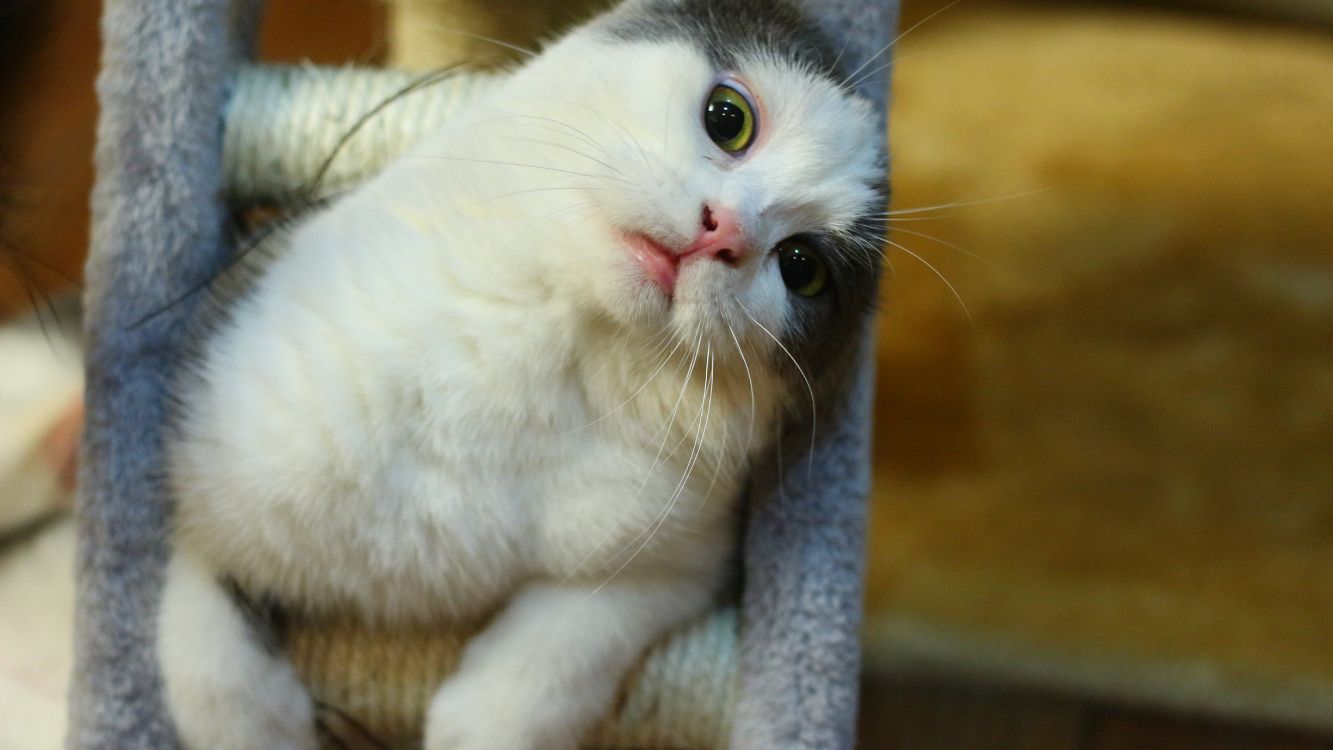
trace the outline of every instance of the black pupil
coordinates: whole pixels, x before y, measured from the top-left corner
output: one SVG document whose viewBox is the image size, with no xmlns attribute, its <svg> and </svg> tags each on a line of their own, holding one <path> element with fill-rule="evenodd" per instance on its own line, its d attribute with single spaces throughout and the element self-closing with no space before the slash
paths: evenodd
<svg viewBox="0 0 1333 750">
<path fill-rule="evenodd" d="M 798 290 L 805 288 L 817 278 L 818 272 L 818 261 L 802 248 L 798 246 L 788 246 L 779 254 L 779 266 L 784 283 L 789 289 Z"/>
<path fill-rule="evenodd" d="M 722 100 L 709 103 L 705 116 L 705 123 L 707 131 L 712 139 L 716 142 L 724 142 L 733 140 L 743 132 L 746 114 L 738 105 L 728 101 Z"/>
</svg>

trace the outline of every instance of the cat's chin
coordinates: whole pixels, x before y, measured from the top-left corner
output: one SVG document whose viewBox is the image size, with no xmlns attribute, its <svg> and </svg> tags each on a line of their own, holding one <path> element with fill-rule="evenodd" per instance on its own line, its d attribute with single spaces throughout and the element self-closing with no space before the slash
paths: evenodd
<svg viewBox="0 0 1333 750">
<path fill-rule="evenodd" d="M 750 327 L 732 299 L 715 297 L 695 288 L 706 285 L 683 282 L 678 288 L 675 297 L 668 297 L 652 284 L 643 284 L 634 295 L 634 302 L 621 307 L 613 316 L 617 331 L 611 335 L 625 337 L 642 342 L 652 342 L 654 347 L 660 343 L 665 332 L 670 339 L 681 343 L 686 351 L 707 345 L 730 349 L 733 345 L 733 335 L 745 338 Z"/>
<path fill-rule="evenodd" d="M 736 267 L 709 259 L 684 257 L 641 232 L 617 233 L 613 260 L 608 264 L 607 273 L 596 275 L 592 297 L 601 315 L 609 318 L 619 330 L 611 335 L 654 340 L 667 329 L 684 343 L 709 342 L 733 347 L 732 332 L 743 337 L 749 326 L 741 300 L 762 318 L 769 317 L 759 312 L 768 308 L 763 295 L 755 296 L 755 278 L 760 269 L 758 262 L 745 262 Z"/>
</svg>

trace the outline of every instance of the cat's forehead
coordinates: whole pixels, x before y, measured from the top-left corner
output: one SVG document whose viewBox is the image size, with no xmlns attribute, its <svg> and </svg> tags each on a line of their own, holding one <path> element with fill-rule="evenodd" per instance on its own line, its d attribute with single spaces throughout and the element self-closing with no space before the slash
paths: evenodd
<svg viewBox="0 0 1333 750">
<path fill-rule="evenodd" d="M 605 19 L 599 31 L 613 39 L 629 42 L 683 43 L 696 49 L 714 69 L 736 69 L 746 60 L 761 57 L 782 62 L 811 74 L 825 77 L 840 84 L 844 81 L 837 69 L 838 56 L 815 24 L 803 17 L 794 6 L 780 0 L 629 0 Z"/>
<path fill-rule="evenodd" d="M 868 104 L 855 95 L 838 68 L 841 62 L 817 26 L 790 4 L 781 0 L 628 0 L 594 26 L 590 43 L 610 46 L 603 59 L 620 63 L 614 66 L 622 79 L 638 79 L 644 95 L 666 93 L 673 97 L 694 87 L 705 87 L 734 74 L 756 97 L 767 126 L 781 122 L 810 124 L 823 121 L 825 131 L 851 136 L 864 136 L 862 125 L 874 123 Z"/>
</svg>

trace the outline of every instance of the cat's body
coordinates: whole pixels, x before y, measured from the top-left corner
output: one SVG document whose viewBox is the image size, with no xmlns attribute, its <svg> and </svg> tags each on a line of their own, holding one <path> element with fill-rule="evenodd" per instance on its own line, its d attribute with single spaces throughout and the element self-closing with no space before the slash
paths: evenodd
<svg viewBox="0 0 1333 750">
<path fill-rule="evenodd" d="M 830 77 L 828 50 L 816 47 L 794 15 L 776 3 L 679 3 L 633 2 L 546 50 L 363 187 L 296 228 L 244 293 L 230 302 L 176 394 L 184 409 L 172 450 L 171 481 L 177 500 L 175 549 L 162 609 L 161 646 L 168 700 L 186 743 L 195 748 L 313 748 L 310 702 L 284 660 L 260 647 L 223 583 L 313 613 L 351 611 L 374 623 L 452 623 L 494 616 L 432 702 L 426 729 L 426 750 L 569 749 L 606 710 L 622 674 L 652 640 L 709 606 L 727 572 L 741 485 L 751 455 L 772 443 L 780 412 L 805 398 L 806 381 L 790 362 L 840 354 L 839 320 L 854 320 L 870 296 L 878 263 L 864 247 L 881 205 L 879 141 L 869 109 Z M 736 49 L 717 49 L 733 23 Z M 701 123 L 715 99 L 721 115 Z"/>
</svg>

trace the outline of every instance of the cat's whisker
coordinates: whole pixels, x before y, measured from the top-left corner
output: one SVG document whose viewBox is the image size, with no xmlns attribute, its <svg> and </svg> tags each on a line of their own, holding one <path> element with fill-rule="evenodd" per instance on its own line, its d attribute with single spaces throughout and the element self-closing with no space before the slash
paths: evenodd
<svg viewBox="0 0 1333 750">
<path fill-rule="evenodd" d="M 544 145 L 560 149 L 584 158 L 602 166 L 623 177 L 624 172 L 605 161 L 592 156 L 572 147 L 549 141 L 531 138 L 512 138 L 512 140 L 524 141 L 536 144 Z"/>
<path fill-rule="evenodd" d="M 749 386 L 750 406 L 749 424 L 747 434 L 742 453 L 742 458 L 748 458 L 751 449 L 757 414 L 755 389 L 751 370 L 733 326 L 727 321 L 726 325 L 740 357 L 746 374 L 747 382 Z"/>
<path fill-rule="evenodd" d="M 833 61 L 830 65 L 830 69 L 836 70 L 840 62 L 841 61 L 850 45 L 851 38 L 849 35 L 844 41 Z"/>
<path fill-rule="evenodd" d="M 81 290 L 83 286 L 72 279 L 66 274 L 40 258 L 20 248 L 14 243 L 0 241 L 0 261 L 11 268 L 14 277 L 30 305 L 36 321 L 44 337 L 49 343 L 52 339 L 47 320 L 48 315 L 56 330 L 66 327 L 49 295 L 44 292 L 26 263 L 32 263 L 40 269 L 54 275 Z"/>
<path fill-rule="evenodd" d="M 542 121 L 565 128 L 563 132 L 574 137 L 593 148 L 608 158 L 612 156 L 604 146 L 585 131 L 570 124 L 553 118 L 531 115 L 526 116 L 526 118 Z M 553 130 L 550 126 L 543 128 L 548 132 L 557 133 L 563 131 Z M 527 123 L 531 126 L 538 127 L 537 123 Z"/>
<path fill-rule="evenodd" d="M 654 169 L 654 163 L 649 157 L 640 140 L 627 129 L 619 117 L 609 117 L 594 105 L 591 110 L 611 123 L 616 129 L 623 133 L 629 144 L 633 146 L 638 153 L 640 160 L 648 170 Z M 605 82 L 607 74 L 605 70 L 600 70 L 599 74 Z M 671 111 L 668 105 L 667 112 Z"/>
<path fill-rule="evenodd" d="M 537 57 L 539 53 L 535 50 L 519 46 L 499 39 L 470 32 L 436 23 L 427 24 L 429 30 L 453 34 L 488 43 L 522 54 L 528 57 Z"/>
<path fill-rule="evenodd" d="M 643 542 L 614 570 L 607 576 L 605 580 L 594 589 L 590 595 L 594 595 L 609 583 L 630 564 L 651 540 L 656 531 L 668 516 L 679 493 L 679 488 L 664 505 L 663 510 L 658 512 L 643 530 L 625 544 L 613 555 L 608 559 L 614 559 L 622 554 L 642 538 Z M 683 486 L 693 468 L 693 452 L 692 450 L 691 459 L 687 461 L 682 480 L 678 488 Z M 636 502 L 657 464 L 655 462 L 635 498 Z M 705 391 L 707 391 L 708 375 L 709 369 L 706 362 L 705 367 Z M 689 377 L 684 381 L 687 388 L 693 373 L 693 364 L 692 364 Z M 711 363 L 711 344 L 706 360 Z M 704 403 L 701 401 L 701 417 L 704 410 Z M 702 439 L 696 442 L 696 449 L 701 445 Z M 699 417 L 695 418 L 694 424 L 699 424 Z M 674 422 L 674 409 L 671 422 Z M 625 511 L 620 518 L 624 519 Z M 695 341 L 701 341 L 701 336 Z M 626 508 L 633 507 L 634 503 Z M 697 348 L 695 354 L 699 354 Z M 665 440 L 662 447 L 665 448 Z"/>
<path fill-rule="evenodd" d="M 835 231 L 831 235 L 840 240 L 845 241 L 851 245 L 851 249 L 858 251 L 855 258 L 865 266 L 867 270 L 873 271 L 876 258 L 883 258 L 883 252 L 877 241 L 873 240 L 867 235 L 857 231 Z"/>
<path fill-rule="evenodd" d="M 728 461 L 728 451 L 731 442 L 730 427 L 729 423 L 722 428 L 722 440 L 714 457 L 714 471 L 707 488 L 698 498 L 701 504 L 707 501 L 715 488 L 723 467 Z M 713 360 L 706 386 L 706 391 L 708 402 L 708 412 L 711 416 L 712 405 L 716 392 L 716 360 Z M 705 435 L 701 432 L 700 439 L 701 446 Z M 707 425 L 707 420 L 705 420 L 705 430 Z"/>
<path fill-rule="evenodd" d="M 675 345 L 644 383 L 627 398 L 612 409 L 601 416 L 582 426 L 556 435 L 556 437 L 565 437 L 590 428 L 598 424 L 618 412 L 631 402 L 651 384 L 683 343 L 683 339 L 677 337 Z M 667 339 L 652 356 L 654 357 L 669 344 L 671 339 Z M 658 335 L 669 330 L 671 323 L 667 323 Z"/>
<path fill-rule="evenodd" d="M 890 60 L 882 64 L 867 72 L 863 73 L 855 80 L 849 81 L 848 87 L 854 90 L 867 83 L 873 79 L 876 75 L 887 69 L 895 69 L 906 61 L 926 55 L 928 51 L 917 51 L 910 54 L 901 54 L 895 53 Z"/>
<path fill-rule="evenodd" d="M 869 235 L 854 231 L 837 233 L 837 236 L 851 243 L 853 247 L 861 251 L 861 256 L 868 269 L 873 269 L 875 259 L 884 257 L 882 242 L 882 236 L 877 234 Z"/>
<path fill-rule="evenodd" d="M 455 74 L 462 65 L 453 64 L 424 73 L 389 95 L 361 114 L 339 138 L 316 170 L 314 177 L 300 190 L 303 196 L 298 202 L 299 208 L 307 211 L 332 201 L 339 194 L 325 194 L 323 188 L 327 175 L 347 144 L 367 125 L 391 105 L 410 95 L 447 80 Z M 186 299 L 206 289 L 240 263 L 255 247 L 259 245 L 280 225 L 286 223 L 281 220 L 274 220 L 269 227 L 256 235 L 234 253 L 220 269 L 162 307 L 149 313 L 128 326 L 129 330 L 137 329 Z"/>
<path fill-rule="evenodd" d="M 664 107 L 662 143 L 664 153 L 669 153 L 670 143 L 669 139 L 671 116 L 673 110 L 672 106 L 677 100 L 679 81 L 674 81 L 671 95 L 666 101 L 666 106 Z"/>
<path fill-rule="evenodd" d="M 809 458 L 811 471 L 813 469 L 813 465 L 817 427 L 817 406 L 816 399 L 812 384 L 805 371 L 787 347 L 766 327 L 755 318 L 741 302 L 737 301 L 746 316 L 758 327 L 773 340 L 776 345 L 783 351 L 796 368 L 807 389 L 811 411 L 811 434 Z"/>
<path fill-rule="evenodd" d="M 884 71 L 895 66 L 900 60 L 895 58 L 861 74 L 857 79 L 849 81 L 849 85 L 853 90 L 857 89 L 864 84 L 872 80 L 875 76 Z"/>
<path fill-rule="evenodd" d="M 649 157 L 640 140 L 636 137 L 620 122 L 620 118 L 606 116 L 598 109 L 594 107 L 593 112 L 602 116 L 624 136 L 623 140 L 631 146 L 637 153 L 641 162 L 645 168 L 652 170 L 654 167 L 654 163 Z"/>
<path fill-rule="evenodd" d="M 548 222 L 554 220 L 558 217 L 562 219 L 574 215 L 599 208 L 598 204 L 590 200 L 559 207 L 524 223 L 520 229 L 524 232 L 532 231 L 540 225 L 544 226 Z"/>
<path fill-rule="evenodd" d="M 597 150 L 610 159 L 611 154 L 597 141 L 589 134 L 571 124 L 555 118 L 547 116 L 519 113 L 492 107 L 496 111 L 503 112 L 503 115 L 478 121 L 477 125 L 508 121 L 521 121 L 515 124 L 538 128 L 553 134 L 561 133 L 575 137 L 579 140 Z M 558 126 L 564 130 L 554 130 L 549 126 Z M 520 122 L 522 121 L 536 121 L 534 122 Z"/>
<path fill-rule="evenodd" d="M 613 580 L 621 572 L 632 563 L 647 546 L 669 517 L 685 488 L 702 454 L 703 444 L 711 414 L 714 371 L 714 360 L 710 341 L 706 354 L 704 392 L 701 402 L 699 417 L 695 419 L 695 424 L 703 423 L 698 431 L 694 446 L 683 470 L 682 476 L 665 506 L 646 530 L 634 538 L 630 544 L 642 537 L 646 537 L 621 565 L 606 578 L 591 594 L 595 594 Z"/>
<path fill-rule="evenodd" d="M 689 364 L 682 376 L 682 387 L 662 427 L 652 438 L 662 433 L 662 440 L 657 452 L 632 500 L 624 505 L 615 523 L 609 524 L 607 531 L 580 561 L 562 579 L 562 583 L 567 583 L 604 547 L 616 530 L 619 524 L 635 506 L 656 470 L 661 464 L 666 447 L 670 439 L 670 431 L 693 376 L 702 343 L 702 332 L 694 338 L 693 351 Z M 617 555 L 639 538 L 637 536 L 621 548 Z M 602 586 L 609 582 L 609 578 Z"/>
<path fill-rule="evenodd" d="M 872 267 L 875 259 L 881 259 L 889 270 L 891 276 L 896 277 L 896 269 L 885 251 L 886 237 L 887 232 L 883 229 L 854 229 L 846 233 L 848 237 L 865 252 L 868 265 Z"/>
<path fill-rule="evenodd" d="M 526 163 L 468 157 L 428 154 L 410 154 L 403 158 L 429 159 L 488 165 L 526 168 L 552 172 L 594 179 L 607 179 L 619 182 L 625 182 L 624 180 L 606 175 L 599 175 L 542 165 L 535 165 Z"/>
<path fill-rule="evenodd" d="M 878 58 L 890 50 L 900 41 L 914 31 L 943 13 L 951 9 L 963 0 L 954 0 L 948 4 L 932 13 L 898 35 L 878 51 L 865 60 L 859 67 L 849 73 L 846 77 L 849 81 L 854 79 L 868 66 Z"/>
<path fill-rule="evenodd" d="M 681 448 L 695 436 L 686 429 L 681 431 L 680 436 L 667 451 L 667 460 L 676 457 Z M 701 332 L 697 334 L 698 346 L 702 346 L 702 342 L 704 342 L 704 334 Z M 693 369 L 690 369 L 689 378 L 694 378 Z M 653 433 L 653 437 L 657 437 L 657 433 Z"/>
<path fill-rule="evenodd" d="M 570 191 L 602 191 L 615 189 L 610 187 L 596 187 L 573 185 L 567 186 L 556 186 L 528 189 L 504 193 L 486 198 L 478 202 L 479 205 L 506 198 L 537 193 L 547 192 Z"/>
<path fill-rule="evenodd" d="M 453 64 L 425 73 L 385 98 L 363 113 L 340 137 L 317 170 L 314 177 L 303 190 L 307 200 L 314 200 L 318 198 L 328 173 L 342 151 L 356 134 L 362 130 L 367 124 L 394 103 L 416 92 L 447 80 L 455 74 L 461 66 Z"/>
<path fill-rule="evenodd" d="M 669 515 L 671 510 L 682 495 L 694 468 L 702 458 L 704 444 L 711 415 L 715 391 L 716 359 L 709 341 L 705 366 L 705 376 L 701 405 L 702 425 L 696 434 L 695 442 L 682 477 L 678 483 L 665 510 L 662 514 L 657 526 L 658 529 Z M 655 532 L 656 528 L 645 542 L 645 546 Z M 696 425 L 700 424 L 701 419 L 697 417 L 695 421 Z"/>
<path fill-rule="evenodd" d="M 978 206 L 1018 199 L 1048 192 L 1052 188 L 1039 188 L 1031 190 L 992 198 L 972 200 L 961 200 L 929 206 L 890 210 L 876 215 L 882 217 L 895 217 L 922 213 L 939 210 L 957 208 Z"/>
<path fill-rule="evenodd" d="M 898 233 L 919 237 L 932 241 L 961 253 L 973 259 L 986 265 L 996 271 L 1002 273 L 1006 270 L 990 261 L 955 244 L 934 236 L 927 233 L 899 228 L 895 228 L 891 231 Z"/>
<path fill-rule="evenodd" d="M 860 251 L 858 256 L 860 261 L 868 271 L 873 269 L 875 265 L 875 258 L 882 257 L 882 253 L 876 248 L 868 247 L 858 243 L 854 243 L 854 248 Z"/>
<path fill-rule="evenodd" d="M 906 253 L 920 262 L 936 275 L 948 288 L 959 303 L 969 322 L 974 324 L 974 319 L 955 287 L 935 266 L 931 264 L 918 254 L 905 246 L 891 240 L 887 240 L 888 244 Z"/>
<path fill-rule="evenodd" d="M 639 161 L 645 169 L 650 170 L 656 169 L 654 163 L 638 139 L 631 134 L 622 126 L 616 123 L 617 127 L 624 135 L 621 140 L 629 145 L 637 153 Z"/>
</svg>

